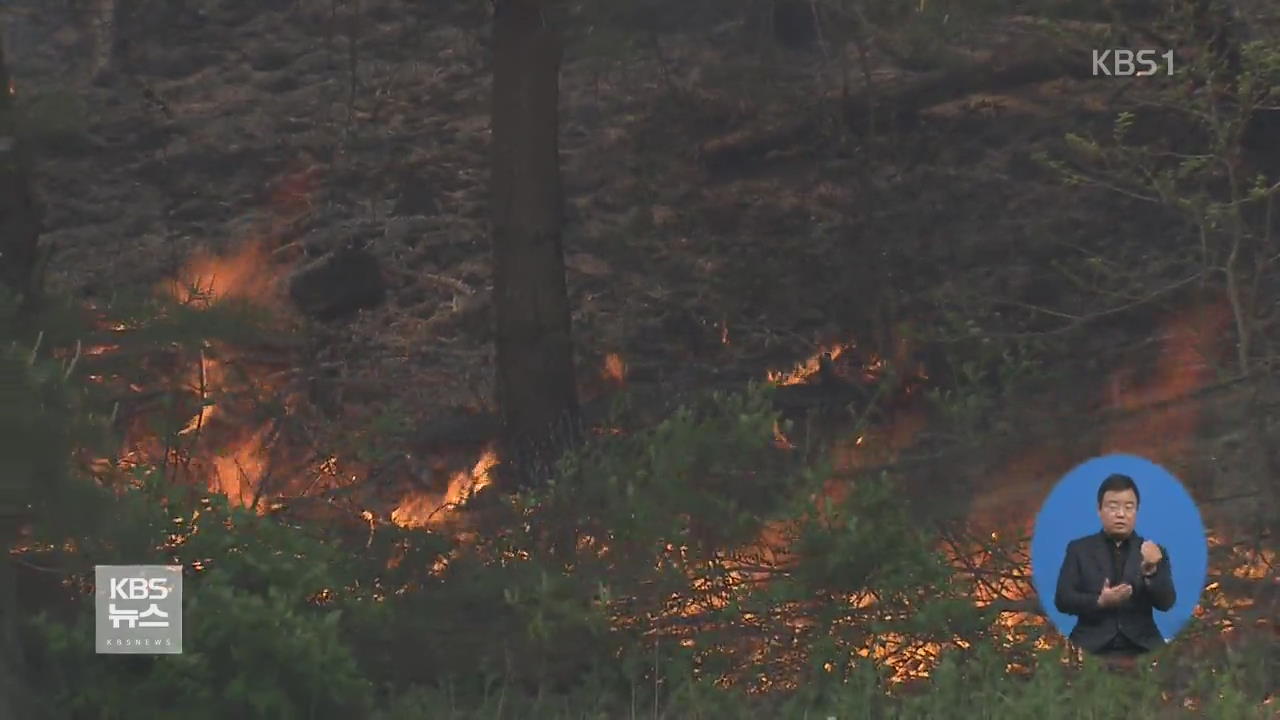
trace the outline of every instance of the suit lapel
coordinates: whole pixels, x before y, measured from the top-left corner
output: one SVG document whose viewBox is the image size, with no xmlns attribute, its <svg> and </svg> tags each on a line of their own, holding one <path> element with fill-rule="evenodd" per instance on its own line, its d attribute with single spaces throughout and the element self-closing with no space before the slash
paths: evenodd
<svg viewBox="0 0 1280 720">
<path fill-rule="evenodd" d="M 1122 577 L 1112 578 L 1113 568 L 1111 555 L 1112 549 L 1111 541 L 1104 533 L 1100 533 L 1095 536 L 1094 548 L 1091 554 L 1101 576 L 1110 579 L 1113 585 L 1128 583 L 1136 587 L 1140 578 L 1141 556 L 1140 550 L 1143 539 L 1135 533 L 1131 535 L 1126 553 Z"/>
<path fill-rule="evenodd" d="M 1143 539 L 1135 533 L 1130 537 L 1125 566 L 1125 581 L 1137 588 L 1141 573 L 1141 546 Z"/>
<path fill-rule="evenodd" d="M 1120 583 L 1119 579 L 1111 577 L 1112 573 L 1111 550 L 1108 544 L 1110 542 L 1104 533 L 1099 532 L 1094 539 L 1092 556 L 1095 564 L 1101 576 L 1110 579 L 1113 585 Z"/>
</svg>

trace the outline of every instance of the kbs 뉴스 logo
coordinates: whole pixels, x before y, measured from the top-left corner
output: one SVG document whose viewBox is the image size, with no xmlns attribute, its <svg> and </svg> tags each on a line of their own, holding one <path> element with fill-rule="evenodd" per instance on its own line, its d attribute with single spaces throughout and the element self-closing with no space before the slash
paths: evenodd
<svg viewBox="0 0 1280 720">
<path fill-rule="evenodd" d="M 182 650 L 182 566 L 144 565 L 115 566 L 95 565 L 95 621 L 96 649 L 99 654 L 180 654 Z"/>
</svg>

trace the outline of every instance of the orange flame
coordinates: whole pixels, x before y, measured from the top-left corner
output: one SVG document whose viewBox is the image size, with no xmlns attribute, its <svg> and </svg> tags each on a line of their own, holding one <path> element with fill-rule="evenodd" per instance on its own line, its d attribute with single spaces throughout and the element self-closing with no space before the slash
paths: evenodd
<svg viewBox="0 0 1280 720">
<path fill-rule="evenodd" d="M 485 451 L 477 461 L 470 472 L 460 472 L 453 475 L 445 495 L 445 505 L 455 505 L 464 503 L 478 491 L 490 485 L 492 481 L 491 472 L 498 463 L 497 453 L 491 448 Z"/>
<path fill-rule="evenodd" d="M 450 511 L 464 504 L 480 490 L 492 483 L 492 471 L 499 461 L 496 451 L 490 448 L 483 453 L 471 470 L 458 472 L 451 477 L 447 488 L 443 495 L 416 491 L 408 493 L 391 513 L 391 518 L 394 523 L 403 527 L 433 527 L 442 524 L 447 518 Z"/>
<path fill-rule="evenodd" d="M 251 238 L 228 255 L 220 256 L 205 250 L 196 253 L 178 275 L 177 280 L 166 284 L 161 291 L 180 302 L 189 302 L 198 298 L 209 302 L 233 298 L 268 305 L 272 295 L 275 280 L 265 242 L 260 238 Z"/>
<path fill-rule="evenodd" d="M 257 494 L 272 461 L 286 459 L 275 451 L 273 425 L 262 421 L 243 401 L 258 402 L 264 389 L 271 390 L 277 375 L 267 375 L 253 363 L 243 364 L 233 348 L 212 344 L 203 349 L 197 362 L 192 357 L 147 357 L 145 363 L 155 362 L 158 384 L 181 381 L 200 403 L 178 434 L 186 441 L 173 446 L 156 436 L 144 412 L 130 415 L 124 445 L 117 460 L 91 460 L 95 472 L 105 475 L 146 463 L 174 462 L 188 479 L 205 484 L 213 491 L 226 493 L 233 504 L 249 504 Z M 207 303 L 234 298 L 265 306 L 274 300 L 275 279 L 282 269 L 272 262 L 274 242 L 285 228 L 295 225 L 311 208 L 310 196 L 320 173 L 317 166 L 284 175 L 269 200 L 266 219 L 229 253 L 217 254 L 206 249 L 195 252 L 173 280 L 155 287 L 157 294 L 184 303 Z M 108 342 L 84 348 L 87 356 L 109 355 L 121 346 Z M 102 329 L 122 333 L 136 330 L 128 324 L 103 320 Z M 141 397 L 147 388 L 131 382 L 127 389 Z M 231 367 L 248 370 L 248 377 L 232 376 Z M 94 375 L 94 382 L 110 383 L 110 376 Z M 280 398 L 289 410 L 295 398 Z M 194 367 L 184 378 L 182 368 Z M 318 488 L 318 479 L 309 487 Z"/>
<path fill-rule="evenodd" d="M 211 490 L 226 494 L 232 504 L 246 506 L 252 503 L 263 479 L 267 465 L 267 450 L 266 437 L 269 427 L 264 426 L 230 448 L 218 451 L 213 459 L 214 475 Z"/>
<path fill-rule="evenodd" d="M 1024 601 L 1035 596 L 1030 579 L 1028 538 L 1037 507 L 1059 474 L 1068 468 L 1079 448 L 1050 445 L 1025 451 L 1004 464 L 1002 472 L 983 474 L 991 483 L 977 490 L 970 514 L 969 530 L 986 528 L 992 543 L 945 549 L 951 566 L 972 584 L 970 591 L 976 606 L 987 606 L 998 601 Z M 1139 373 L 1135 367 L 1114 376 L 1106 405 L 1119 410 L 1137 410 L 1151 404 L 1182 399 L 1206 386 L 1213 378 L 1213 342 L 1229 318 L 1223 305 L 1215 304 L 1173 317 L 1166 325 L 1161 351 L 1153 372 Z M 1172 454 L 1184 448 L 1195 436 L 1198 413 L 1193 404 L 1146 412 L 1142 418 L 1123 418 L 1106 428 L 1103 451 L 1143 452 L 1160 460 L 1161 451 Z M 892 457 L 893 450 L 907 447 L 926 423 L 923 414 L 907 413 L 885 427 L 867 429 L 836 453 L 836 467 L 850 470 Z M 859 656 L 876 658 L 893 669 L 893 682 L 929 676 L 941 648 L 940 644 L 889 633 L 855 652 Z M 1019 609 L 1000 612 L 993 630 L 1002 640 L 1011 643 L 1031 640 L 1041 649 L 1060 646 L 1062 639 L 1044 631 L 1046 620 L 1039 613 Z M 790 372 L 771 371 L 768 380 L 780 384 L 803 383 L 817 373 L 823 351 L 837 358 L 843 346 L 821 350 Z M 1235 562 L 1230 573 L 1238 577 L 1256 579 L 1274 574 L 1274 557 L 1253 557 Z M 784 547 L 787 523 L 773 523 L 757 542 L 762 547 Z M 829 483 L 824 493 L 828 497 L 843 496 L 849 481 L 836 479 Z M 999 542 L 1004 532 L 1023 539 L 1012 546 Z M 1122 387 L 1124 378 L 1144 377 L 1138 387 Z M 901 347 L 894 357 L 899 365 L 909 357 Z M 1010 672 L 1025 670 L 1022 666 L 1010 664 Z M 1142 445 L 1151 437 L 1160 445 Z"/>
<path fill-rule="evenodd" d="M 216 254 L 206 249 L 195 253 L 172 281 L 157 288 L 158 292 L 182 303 L 198 301 L 208 303 L 230 299 L 242 300 L 261 306 L 272 306 L 279 269 L 273 263 L 271 249 L 282 228 L 294 222 L 309 210 L 319 171 L 317 167 L 309 167 L 285 175 L 277 185 L 269 201 L 270 216 L 230 253 Z M 248 504 L 258 492 L 268 466 L 270 424 L 240 429 L 220 404 L 231 389 L 226 364 L 234 361 L 229 348 L 218 347 L 220 360 L 208 357 L 203 351 L 190 385 L 200 399 L 201 406 L 179 434 L 188 435 L 199 433 L 200 452 L 193 449 L 193 466 L 206 468 L 213 474 L 207 480 L 212 490 L 226 493 L 232 503 Z M 211 421 L 222 420 L 216 432 L 205 432 Z"/>
<path fill-rule="evenodd" d="M 627 365 L 618 353 L 609 353 L 605 358 L 602 371 L 602 375 L 606 380 L 619 385 L 624 384 L 627 372 Z"/>
<path fill-rule="evenodd" d="M 786 435 L 780 426 L 779 422 L 775 419 L 772 430 L 775 447 L 786 450 L 794 449 L 796 447 Z"/>
<path fill-rule="evenodd" d="M 204 250 L 196 253 L 178 274 L 177 281 L 160 288 L 161 292 L 181 302 L 192 301 L 192 291 L 210 301 L 233 298 L 265 305 L 271 301 L 278 269 L 273 269 L 271 246 L 285 227 L 306 215 L 312 205 L 312 197 L 319 180 L 320 166 L 309 166 L 287 174 L 276 184 L 269 201 L 271 217 L 252 231 L 231 254 L 220 255 Z"/>
<path fill-rule="evenodd" d="M 831 360 L 836 360 L 847 350 L 852 346 L 848 344 L 840 344 L 821 348 L 810 357 L 789 371 L 769 370 L 765 376 L 769 382 L 778 385 L 790 385 L 803 384 L 818 373 L 823 355 L 829 353 Z"/>
</svg>

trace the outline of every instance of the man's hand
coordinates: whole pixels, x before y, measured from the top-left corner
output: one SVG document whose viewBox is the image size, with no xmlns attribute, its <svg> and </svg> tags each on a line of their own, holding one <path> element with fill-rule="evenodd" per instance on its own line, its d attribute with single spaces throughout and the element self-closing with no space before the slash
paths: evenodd
<svg viewBox="0 0 1280 720">
<path fill-rule="evenodd" d="M 1142 568 L 1143 575 L 1149 575 L 1155 572 L 1157 567 L 1163 556 L 1162 552 L 1157 544 L 1149 540 L 1145 540 L 1141 546 Z"/>
<path fill-rule="evenodd" d="M 1098 598 L 1098 606 L 1104 608 L 1113 607 L 1127 601 L 1132 594 L 1132 587 L 1128 584 L 1124 584 L 1112 586 L 1107 578 Z"/>
</svg>

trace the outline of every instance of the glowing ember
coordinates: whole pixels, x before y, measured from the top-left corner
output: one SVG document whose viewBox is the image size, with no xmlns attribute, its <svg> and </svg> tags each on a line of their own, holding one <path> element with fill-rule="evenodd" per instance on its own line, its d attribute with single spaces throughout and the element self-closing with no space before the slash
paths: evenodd
<svg viewBox="0 0 1280 720">
<path fill-rule="evenodd" d="M 1231 572 L 1234 577 L 1251 580 L 1260 580 L 1276 577 L 1276 570 L 1277 554 L 1274 550 L 1265 548 L 1254 551 L 1246 551 L 1235 547 L 1233 554 L 1236 563 Z"/>
<path fill-rule="evenodd" d="M 607 380 L 613 383 L 620 385 L 625 382 L 627 371 L 627 367 L 625 361 L 616 353 L 609 353 L 605 359 L 602 371 L 602 376 Z"/>
<path fill-rule="evenodd" d="M 891 422 L 864 428 L 831 448 L 831 461 L 835 470 L 844 476 L 860 469 L 893 461 L 898 455 L 912 446 L 927 425 L 928 419 L 926 412 L 918 408 L 908 408 L 895 413 Z M 847 478 L 841 477 L 840 482 L 847 482 Z"/>
</svg>

